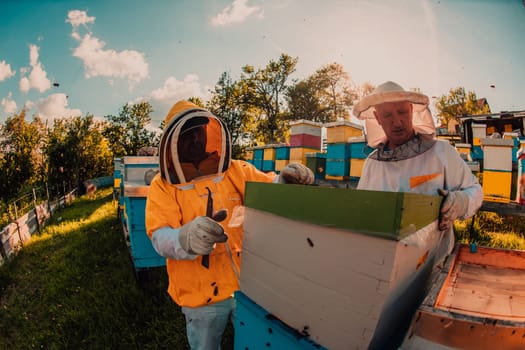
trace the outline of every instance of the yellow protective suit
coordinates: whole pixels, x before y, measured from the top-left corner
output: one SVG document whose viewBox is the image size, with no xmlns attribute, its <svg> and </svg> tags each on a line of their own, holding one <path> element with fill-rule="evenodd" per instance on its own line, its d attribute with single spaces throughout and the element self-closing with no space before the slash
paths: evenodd
<svg viewBox="0 0 525 350">
<path fill-rule="evenodd" d="M 183 101 L 174 105 L 166 117 L 164 131 L 161 139 L 159 159 L 160 171 L 152 181 L 148 194 L 145 213 L 147 234 L 151 238 L 155 231 L 167 228 L 177 229 L 199 216 L 205 216 L 209 188 L 213 195 L 214 210 L 228 209 L 228 217 L 220 223 L 228 235 L 227 244 L 217 244 L 209 258 L 209 270 L 201 265 L 201 257 L 183 260 L 167 259 L 167 270 L 169 278 L 168 293 L 179 306 L 197 307 L 224 300 L 232 296 L 234 291 L 240 289 L 232 262 L 239 272 L 242 249 L 242 227 L 228 227 L 234 207 L 243 205 L 245 190 L 245 182 L 250 181 L 271 182 L 277 174 L 271 173 L 263 173 L 247 162 L 230 159 L 231 150 L 229 133 L 224 123 L 209 112 L 189 102 Z M 207 144 L 206 151 L 210 154 L 209 158 L 202 162 L 198 169 L 188 163 L 180 163 L 177 151 L 177 141 L 179 133 L 186 128 L 185 124 L 198 123 L 204 117 L 209 118 L 205 125 L 207 132 Z M 229 256 L 226 245 L 230 247 L 233 260 Z"/>
</svg>

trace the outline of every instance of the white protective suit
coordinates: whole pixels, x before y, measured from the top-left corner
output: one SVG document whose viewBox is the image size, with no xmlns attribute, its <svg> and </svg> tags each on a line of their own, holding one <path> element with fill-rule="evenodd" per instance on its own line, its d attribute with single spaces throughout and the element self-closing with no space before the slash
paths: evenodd
<svg viewBox="0 0 525 350">
<path fill-rule="evenodd" d="M 483 199 L 483 191 L 477 179 L 472 173 L 469 167 L 460 157 L 456 149 L 446 141 L 436 140 L 426 136 L 416 136 L 409 142 L 391 151 L 383 151 L 383 143 L 373 152 L 369 156 L 365 162 L 361 178 L 358 184 L 358 189 L 398 192 L 405 192 L 438 195 L 438 189 L 445 189 L 451 191 L 462 191 L 468 195 L 468 208 L 466 214 L 459 219 L 465 219 L 473 216 L 481 206 Z M 453 228 L 444 233 L 442 244 L 437 253 L 438 261 L 451 252 L 454 242 Z"/>
</svg>

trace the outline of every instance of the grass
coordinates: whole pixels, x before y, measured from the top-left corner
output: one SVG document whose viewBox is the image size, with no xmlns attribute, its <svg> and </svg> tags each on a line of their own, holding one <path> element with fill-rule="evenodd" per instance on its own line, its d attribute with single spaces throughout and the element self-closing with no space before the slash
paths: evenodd
<svg viewBox="0 0 525 350">
<path fill-rule="evenodd" d="M 133 267 L 112 200 L 111 188 L 97 191 L 95 198 L 80 197 L 70 206 L 55 214 L 40 235 L 34 235 L 29 243 L 12 259 L 0 267 L 0 349 L 188 349 L 185 333 L 185 321 L 180 309 L 167 294 L 167 277 L 164 267 L 151 270 L 148 285 L 139 285 L 136 280 Z M 231 325 L 225 334 L 223 349 L 231 349 L 233 342 Z"/>
<path fill-rule="evenodd" d="M 510 249 L 525 250 L 525 221 L 523 217 L 515 216 L 501 216 L 492 212 L 478 212 L 474 218 L 462 221 L 457 221 L 455 225 L 456 241 L 463 243 L 476 243 L 477 245 L 491 247 Z"/>
</svg>

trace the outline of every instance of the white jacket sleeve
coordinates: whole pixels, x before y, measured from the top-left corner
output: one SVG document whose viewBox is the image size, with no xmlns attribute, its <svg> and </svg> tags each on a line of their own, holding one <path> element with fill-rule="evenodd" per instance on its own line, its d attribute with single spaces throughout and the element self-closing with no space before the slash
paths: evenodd
<svg viewBox="0 0 525 350">
<path fill-rule="evenodd" d="M 151 241 L 154 249 L 160 255 L 167 258 L 177 260 L 191 260 L 195 259 L 199 255 L 188 254 L 181 246 L 179 240 L 180 230 L 167 227 L 163 227 L 153 232 Z"/>
<path fill-rule="evenodd" d="M 459 158 L 456 150 L 451 146 L 445 145 L 443 153 L 437 153 L 446 158 L 441 160 L 445 163 L 445 181 L 446 189 L 450 191 L 462 191 L 468 196 L 468 208 L 465 214 L 459 218 L 464 219 L 472 217 L 478 211 L 482 204 L 484 195 L 482 188 L 477 179 L 463 159 Z"/>
</svg>

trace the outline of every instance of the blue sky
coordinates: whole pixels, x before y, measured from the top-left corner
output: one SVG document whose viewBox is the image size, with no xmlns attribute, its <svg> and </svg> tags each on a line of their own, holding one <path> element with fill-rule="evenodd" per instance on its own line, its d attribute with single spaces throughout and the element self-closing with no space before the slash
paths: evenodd
<svg viewBox="0 0 525 350">
<path fill-rule="evenodd" d="M 487 99 L 493 112 L 525 109 L 525 6 L 522 0 L 324 0 L 211 0 L 207 1 L 179 0 L 107 0 L 103 1 L 47 0 L 5 0 L 0 3 L 0 121 L 25 107 L 31 116 L 38 113 L 45 119 L 52 117 L 93 114 L 97 117 L 116 113 L 125 103 L 147 100 L 153 104 L 153 124 L 157 125 L 176 100 L 196 96 L 206 99 L 222 72 L 227 71 L 237 79 L 242 66 L 248 64 L 261 68 L 284 52 L 299 59 L 294 78 L 303 79 L 322 66 L 334 62 L 341 64 L 357 86 L 367 81 L 377 85 L 390 79 L 407 88 L 418 88 L 431 97 L 447 94 L 450 89 L 461 86 Z"/>
</svg>

